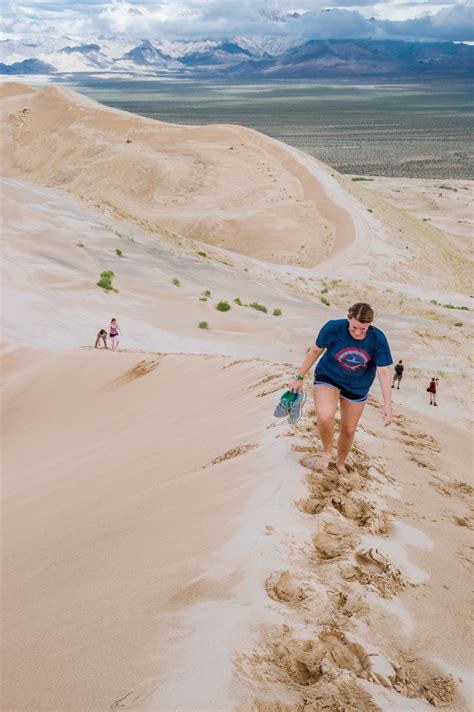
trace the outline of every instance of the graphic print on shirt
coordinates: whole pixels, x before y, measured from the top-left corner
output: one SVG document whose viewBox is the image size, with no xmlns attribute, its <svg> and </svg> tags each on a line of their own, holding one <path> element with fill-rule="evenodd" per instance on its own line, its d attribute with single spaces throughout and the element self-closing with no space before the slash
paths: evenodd
<svg viewBox="0 0 474 712">
<path fill-rule="evenodd" d="M 356 347 L 346 347 L 337 353 L 335 357 L 339 364 L 345 369 L 352 372 L 365 368 L 371 359 L 371 357 L 367 352 L 360 348 Z"/>
</svg>

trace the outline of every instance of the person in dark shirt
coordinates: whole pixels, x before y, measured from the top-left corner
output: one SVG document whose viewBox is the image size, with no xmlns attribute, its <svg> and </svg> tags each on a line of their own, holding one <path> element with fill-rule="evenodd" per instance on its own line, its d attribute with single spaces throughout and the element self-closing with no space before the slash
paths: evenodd
<svg viewBox="0 0 474 712">
<path fill-rule="evenodd" d="M 432 377 L 428 387 L 427 390 L 429 392 L 430 398 L 430 405 L 437 406 L 436 398 L 437 390 L 439 379 L 435 377 Z"/>
<path fill-rule="evenodd" d="M 404 368 L 402 360 L 398 360 L 400 361 L 395 365 L 394 370 L 395 372 L 393 377 L 392 388 L 396 387 L 395 386 L 395 382 L 397 381 L 398 382 L 397 389 L 399 389 L 400 385 L 403 375 Z"/>
<path fill-rule="evenodd" d="M 392 422 L 391 397 L 391 378 L 390 367 L 393 362 L 387 339 L 381 330 L 373 326 L 374 313 L 369 304 L 357 303 L 348 309 L 347 318 L 327 322 L 320 330 L 315 345 L 310 348 L 289 390 L 300 392 L 306 373 L 317 360 L 314 376 L 314 396 L 317 424 L 323 447 L 323 454 L 317 465 L 317 469 L 324 470 L 328 468 L 332 455 L 336 410 L 339 402 L 341 417 L 337 447 L 336 469 L 342 474 L 347 474 L 345 463 L 354 439 L 356 428 L 365 406 L 370 388 L 377 375 L 380 384 L 384 401 L 383 422 L 386 427 Z"/>
</svg>

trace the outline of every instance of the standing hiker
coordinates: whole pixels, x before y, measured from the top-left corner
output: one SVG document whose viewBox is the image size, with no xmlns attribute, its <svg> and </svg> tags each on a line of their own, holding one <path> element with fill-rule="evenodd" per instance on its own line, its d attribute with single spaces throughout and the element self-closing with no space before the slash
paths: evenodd
<svg viewBox="0 0 474 712">
<path fill-rule="evenodd" d="M 117 322 L 116 318 L 112 318 L 109 327 L 109 334 L 112 351 L 113 350 L 117 349 L 119 344 L 119 336 L 121 332 L 120 328 Z"/>
<path fill-rule="evenodd" d="M 394 370 L 395 372 L 393 377 L 392 388 L 396 387 L 395 386 L 395 385 L 396 380 L 398 382 L 397 389 L 397 391 L 400 387 L 400 385 L 403 375 L 404 368 L 403 363 L 403 361 L 400 359 L 398 363 L 394 366 Z"/>
<path fill-rule="evenodd" d="M 429 392 L 430 398 L 430 405 L 437 406 L 436 397 L 437 391 L 437 387 L 439 380 L 438 378 L 432 377 L 426 392 Z"/>
<path fill-rule="evenodd" d="M 354 439 L 356 428 L 365 406 L 372 383 L 377 375 L 381 387 L 383 398 L 383 422 L 386 427 L 392 422 L 391 397 L 391 378 L 390 367 L 393 362 L 387 339 L 381 330 L 373 326 L 374 312 L 368 303 L 357 303 L 348 309 L 347 318 L 329 321 L 321 329 L 314 344 L 308 352 L 290 387 L 293 392 L 301 392 L 304 376 L 316 361 L 313 390 L 318 429 L 323 448 L 323 454 L 317 465 L 318 470 L 327 470 L 332 456 L 336 409 L 339 403 L 341 418 L 337 449 L 336 469 L 342 474 L 347 474 L 345 463 Z"/>
</svg>

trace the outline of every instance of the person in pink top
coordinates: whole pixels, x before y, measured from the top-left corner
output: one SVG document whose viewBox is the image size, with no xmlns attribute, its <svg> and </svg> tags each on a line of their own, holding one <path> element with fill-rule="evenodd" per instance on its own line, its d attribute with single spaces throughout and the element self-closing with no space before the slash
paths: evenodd
<svg viewBox="0 0 474 712">
<path fill-rule="evenodd" d="M 112 318 L 109 327 L 109 335 L 111 347 L 112 351 L 113 350 L 117 349 L 119 344 L 119 336 L 121 332 L 120 328 L 117 322 L 116 318 Z"/>
</svg>

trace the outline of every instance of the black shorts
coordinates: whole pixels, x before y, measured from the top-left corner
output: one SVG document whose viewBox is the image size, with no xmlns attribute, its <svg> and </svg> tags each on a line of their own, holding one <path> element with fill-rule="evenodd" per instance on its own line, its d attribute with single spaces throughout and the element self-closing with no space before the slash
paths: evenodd
<svg viewBox="0 0 474 712">
<path fill-rule="evenodd" d="M 339 385 L 329 377 L 325 375 L 319 374 L 315 372 L 314 379 L 314 386 L 323 385 L 328 385 L 332 387 L 337 388 L 340 392 L 340 397 L 351 402 L 360 403 L 365 403 L 368 398 L 368 392 L 364 395 L 356 394 L 348 390 L 344 387 Z"/>
</svg>

